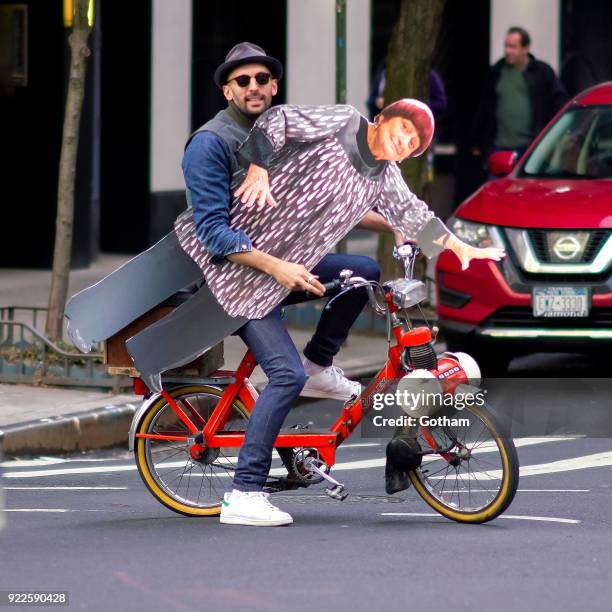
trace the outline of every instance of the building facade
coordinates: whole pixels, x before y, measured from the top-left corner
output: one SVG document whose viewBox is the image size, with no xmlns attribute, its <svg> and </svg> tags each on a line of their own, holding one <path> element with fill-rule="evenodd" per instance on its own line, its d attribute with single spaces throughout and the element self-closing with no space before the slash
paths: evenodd
<svg viewBox="0 0 612 612">
<path fill-rule="evenodd" d="M 265 4 L 245 2 L 220 3 L 207 0 L 142 0 L 133 3 L 96 0 L 79 149 L 73 256 L 73 267 L 86 267 L 100 252 L 138 253 L 167 232 L 179 211 L 186 205 L 180 164 L 184 143 L 190 133 L 225 105 L 223 97 L 213 84 L 212 74 L 232 45 L 245 39 L 257 43 L 284 62 L 286 71 L 276 102 L 326 104 L 335 102 L 335 0 L 268 0 Z M 67 47 L 61 0 L 9 2 L 0 0 L 0 31 L 5 42 L 0 44 L 0 126 L 5 153 L 0 191 L 4 239 L 0 267 L 50 267 L 52 254 L 63 107 L 66 85 Z M 466 196 L 473 187 L 475 168 L 467 153 L 472 115 L 489 63 L 502 56 L 504 31 L 511 25 L 519 25 L 531 32 L 533 53 L 559 71 L 572 94 L 593 83 L 612 78 L 612 15 L 607 0 L 453 0 L 445 5 L 438 46 L 433 61 L 445 81 L 450 106 L 440 128 L 440 140 L 452 154 L 439 157 L 443 171 L 454 175 L 455 202 Z M 347 102 L 364 112 L 372 74 L 383 59 L 401 0 L 347 0 Z"/>
</svg>

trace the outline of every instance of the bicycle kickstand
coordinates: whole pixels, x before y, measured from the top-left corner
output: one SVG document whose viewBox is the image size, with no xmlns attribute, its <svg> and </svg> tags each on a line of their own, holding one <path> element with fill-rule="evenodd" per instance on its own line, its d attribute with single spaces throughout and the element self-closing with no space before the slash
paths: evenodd
<svg viewBox="0 0 612 612">
<path fill-rule="evenodd" d="M 345 500 L 349 494 L 345 489 L 345 485 L 337 481 L 318 465 L 316 459 L 312 458 L 308 458 L 305 462 L 305 467 L 312 472 L 317 474 L 332 485 L 325 489 L 325 493 L 332 498 L 341 501 Z"/>
</svg>

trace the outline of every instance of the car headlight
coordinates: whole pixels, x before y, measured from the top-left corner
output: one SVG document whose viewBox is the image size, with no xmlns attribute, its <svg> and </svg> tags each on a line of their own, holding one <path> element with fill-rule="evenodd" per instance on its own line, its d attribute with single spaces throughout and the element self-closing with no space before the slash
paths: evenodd
<svg viewBox="0 0 612 612">
<path fill-rule="evenodd" d="M 487 225 L 477 223 L 460 219 L 455 217 L 451 217 L 448 222 L 449 229 L 461 240 L 473 246 L 481 248 L 488 247 L 493 245 L 493 241 L 489 232 Z"/>
</svg>

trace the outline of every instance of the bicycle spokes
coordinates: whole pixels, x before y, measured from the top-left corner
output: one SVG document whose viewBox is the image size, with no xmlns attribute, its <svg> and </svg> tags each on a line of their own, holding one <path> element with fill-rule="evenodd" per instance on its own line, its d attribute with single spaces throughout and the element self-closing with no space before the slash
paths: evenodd
<svg viewBox="0 0 612 612">
<path fill-rule="evenodd" d="M 512 499 L 518 480 L 518 469 L 515 450 L 511 440 L 503 437 L 486 411 L 461 411 L 460 417 L 465 424 L 453 426 L 448 425 L 429 427 L 427 431 L 419 434 L 418 439 L 424 454 L 422 465 L 412 474 L 418 491 L 428 503 L 444 514 L 456 520 L 462 520 L 462 516 L 472 514 L 487 521 L 499 514 L 501 506 L 507 507 Z"/>
<path fill-rule="evenodd" d="M 191 437 L 188 427 L 168 403 L 162 402 L 157 410 L 141 432 L 161 436 L 157 438 L 144 438 L 138 441 L 142 446 L 142 452 L 138 454 L 140 470 L 149 473 L 154 482 L 149 487 L 159 499 L 168 497 L 171 503 L 163 502 L 181 512 L 190 513 L 191 508 L 210 508 L 218 505 L 224 493 L 230 487 L 237 461 L 239 448 L 229 447 L 209 447 L 197 458 L 191 454 L 189 438 L 181 441 L 167 439 L 171 437 Z M 208 421 L 219 400 L 219 395 L 200 391 L 188 392 L 173 397 L 177 405 L 200 427 Z M 232 407 L 223 431 L 245 430 L 248 416 L 237 406 Z M 160 495 L 156 491 L 157 487 L 161 490 Z"/>
</svg>

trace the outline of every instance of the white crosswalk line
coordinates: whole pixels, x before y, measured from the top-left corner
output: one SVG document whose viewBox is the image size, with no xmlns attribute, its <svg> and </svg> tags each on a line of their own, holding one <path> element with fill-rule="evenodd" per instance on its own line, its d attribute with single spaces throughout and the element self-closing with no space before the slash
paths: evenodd
<svg viewBox="0 0 612 612">
<path fill-rule="evenodd" d="M 563 518 L 538 516 L 518 515 L 507 515 L 503 514 L 496 518 L 500 519 L 523 520 L 546 522 L 552 522 L 566 524 L 580 524 L 581 520 Z M 398 516 L 421 517 L 427 517 L 446 518 L 441 515 L 436 513 L 419 513 L 415 512 L 411 513 L 395 512 L 387 512 L 385 513 L 379 513 L 383 516 Z"/>
<path fill-rule="evenodd" d="M 585 469 L 601 467 L 607 467 L 612 465 L 612 452 L 608 451 L 569 459 L 565 459 L 547 463 L 524 466 L 520 466 L 520 477 L 548 474 Z M 502 474 L 501 470 L 488 470 L 485 472 L 462 472 L 459 477 L 464 480 L 473 480 L 484 481 L 499 480 Z M 434 476 L 429 479 L 435 480 L 446 478 L 449 480 L 453 480 L 452 474 L 441 476 Z"/>
<path fill-rule="evenodd" d="M 0 462 L 0 467 L 11 469 L 33 467 L 45 467 L 53 465 L 61 465 L 73 463 L 101 463 L 106 462 L 111 463 L 119 461 L 126 461 L 126 457 L 115 458 L 111 457 L 107 458 L 91 458 L 71 457 L 67 458 L 57 457 L 39 457 L 35 459 L 19 460 L 13 460 Z M 577 436 L 564 436 L 558 437 L 518 438 L 514 440 L 515 446 L 519 447 L 573 440 Z M 358 442 L 354 443 L 348 442 L 339 447 L 338 450 L 345 450 L 357 448 L 372 447 L 379 447 L 384 444 L 380 442 Z M 494 448 L 493 443 L 487 442 L 480 448 Z M 279 458 L 278 454 L 274 450 L 273 457 Z M 48 475 L 55 475 L 50 472 Z"/>
<path fill-rule="evenodd" d="M 72 491 L 95 490 L 128 490 L 128 486 L 62 486 L 59 485 L 55 486 L 5 486 L 3 490 L 18 490 L 37 491 L 41 490 L 58 491 Z"/>
<path fill-rule="evenodd" d="M 588 455 L 546 463 L 521 467 L 520 476 L 528 476 L 569 471 L 583 469 L 599 467 L 606 467 L 612 465 L 612 452 L 608 451 L 606 452 L 596 453 Z"/>
<path fill-rule="evenodd" d="M 133 471 L 137 469 L 136 465 L 112 466 L 87 467 L 81 468 L 60 468 L 48 470 L 5 472 L 2 477 L 6 479 L 17 478 L 25 478 L 48 477 L 61 475 L 82 474 L 104 473 L 119 472 Z"/>
<path fill-rule="evenodd" d="M 50 457 L 38 457 L 40 458 L 25 460 L 13 460 L 0 462 L 0 467 L 7 468 L 16 468 L 35 467 L 71 463 L 77 463 L 81 462 L 86 463 L 99 463 L 107 461 L 125 461 L 126 457 L 118 458 L 72 458 Z"/>
<path fill-rule="evenodd" d="M 63 509 L 59 509 L 37 508 L 16 508 L 12 509 L 7 507 L 4 512 L 28 512 L 51 513 L 61 513 L 76 512 L 79 510 Z"/>
<path fill-rule="evenodd" d="M 598 467 L 604 467 L 612 465 L 612 451 L 599 453 L 547 463 L 521 467 L 521 476 L 527 476 Z M 111 465 L 70 468 L 60 468 L 25 471 L 10 471 L 3 474 L 5 479 L 38 478 L 67 475 L 125 472 L 134 471 L 138 468 L 134 463 L 127 465 Z M 385 467 L 386 460 L 383 456 L 375 458 L 336 463 L 333 467 L 333 471 L 345 471 Z M 525 438 L 515 440 L 515 446 L 522 447 L 554 442 L 568 441 L 576 438 L 566 437 L 557 438 Z M 494 443 L 487 443 L 476 449 L 475 454 L 493 452 L 496 448 Z M 486 475 L 479 473 L 474 474 L 481 480 L 499 479 L 500 473 L 492 470 Z M 165 468 L 180 467 L 184 465 L 186 461 L 176 461 L 165 464 Z M 270 475 L 279 476 L 286 474 L 284 467 L 272 469 Z M 218 476 L 226 476 L 224 473 Z"/>
</svg>

